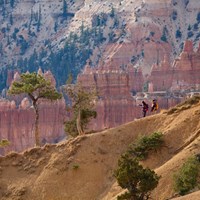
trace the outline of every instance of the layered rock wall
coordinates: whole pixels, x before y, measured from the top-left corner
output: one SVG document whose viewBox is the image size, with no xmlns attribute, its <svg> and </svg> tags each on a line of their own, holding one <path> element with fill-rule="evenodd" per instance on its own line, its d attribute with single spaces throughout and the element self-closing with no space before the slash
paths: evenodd
<svg viewBox="0 0 200 200">
<path fill-rule="evenodd" d="M 0 153 L 5 153 L 11 151 L 21 151 L 29 147 L 33 147 L 35 145 L 34 128 L 35 115 L 34 110 L 30 105 L 24 104 L 26 103 L 21 104 L 18 109 L 13 101 L 1 100 L 0 103 L 0 138 L 9 140 L 11 144 L 7 148 L 2 149 Z M 46 143 L 54 143 L 60 140 L 65 137 L 64 129 L 63 124 L 66 116 L 65 109 L 65 100 L 59 100 L 53 103 L 51 102 L 42 102 L 39 106 L 39 124 L 40 140 L 43 144 Z"/>
<path fill-rule="evenodd" d="M 156 98 L 158 100 L 160 109 L 167 109 L 179 103 L 185 99 L 187 95 L 187 92 L 196 91 L 200 90 L 200 48 L 196 51 L 193 50 L 193 46 L 191 41 L 186 41 L 184 47 L 183 51 L 179 57 L 172 65 L 170 62 L 169 55 L 165 55 L 163 61 L 152 66 L 151 74 L 148 76 L 144 76 L 140 67 L 138 68 L 129 63 L 128 65 L 123 65 L 116 59 L 111 59 L 101 63 L 101 65 L 96 68 L 92 68 L 87 64 L 82 74 L 78 75 L 78 81 L 83 87 L 87 89 L 92 87 L 96 88 L 99 96 L 99 100 L 97 103 L 96 109 L 98 114 L 97 119 L 92 121 L 91 126 L 94 130 L 99 130 L 117 126 L 133 120 L 133 119 L 142 117 L 142 110 L 140 106 L 142 100 L 145 100 L 150 106 L 152 99 Z M 149 112 L 147 115 L 153 114 Z"/>
<path fill-rule="evenodd" d="M 199 47 L 197 51 L 194 51 L 192 41 L 186 41 L 184 47 L 183 51 L 178 58 L 174 61 L 173 65 L 171 65 L 166 56 L 164 61 L 159 65 L 153 65 L 150 77 L 149 78 L 150 81 L 153 85 L 153 90 L 156 91 L 166 91 L 164 90 L 173 91 L 183 91 L 200 90 L 200 49 Z"/>
</svg>

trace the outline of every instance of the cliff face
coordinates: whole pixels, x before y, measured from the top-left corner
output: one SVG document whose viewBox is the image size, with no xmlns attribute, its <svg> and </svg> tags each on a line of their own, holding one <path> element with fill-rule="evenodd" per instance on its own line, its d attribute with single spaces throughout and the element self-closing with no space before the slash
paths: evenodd
<svg viewBox="0 0 200 200">
<path fill-rule="evenodd" d="M 194 50 L 192 41 L 186 41 L 184 46 L 183 51 L 178 58 L 174 61 L 173 65 L 170 65 L 170 64 L 167 58 L 165 58 L 163 62 L 162 61 L 160 65 L 154 65 L 152 68 L 151 75 L 149 79 L 153 85 L 153 90 L 156 91 L 164 91 L 168 90 L 173 91 L 192 91 L 190 90 L 199 91 L 200 89 L 200 52 L 199 47 L 196 51 Z"/>
<path fill-rule="evenodd" d="M 149 1 L 143 0 L 117 0 L 113 1 L 85 0 L 59 1 L 55 2 L 49 1 L 44 2 L 39 0 L 37 1 L 14 1 L 13 6 L 9 1 L 4 1 L 0 7 L 2 13 L 0 16 L 0 26 L 1 30 L 0 35 L 1 42 L 0 47 L 0 67 L 13 66 L 13 62 L 30 57 L 35 52 L 39 53 L 46 51 L 47 55 L 39 61 L 41 65 L 46 62 L 51 52 L 58 51 L 65 46 L 67 39 L 72 32 L 78 34 L 82 31 L 80 27 L 84 24 L 85 29 L 90 28 L 94 28 L 99 29 L 99 21 L 103 22 L 102 29 L 103 41 L 96 45 L 90 49 L 92 53 L 91 59 L 94 65 L 98 64 L 100 56 L 104 61 L 112 57 L 119 65 L 125 65 L 130 62 L 135 65 L 140 65 L 143 69 L 143 74 L 150 74 L 150 69 L 152 64 L 161 62 L 166 54 L 170 56 L 170 63 L 182 51 L 183 43 L 187 38 L 193 40 L 196 49 L 198 45 L 199 37 L 198 29 L 200 20 L 198 15 L 200 6 L 199 2 L 195 0 L 180 1 L 172 0 L 153 0 Z M 67 9 L 68 18 L 66 19 L 63 12 Z M 62 70 L 58 71 L 55 72 L 60 74 Z M 62 2 L 66 2 L 66 8 Z M 29 65 L 25 62 L 25 68 Z M 90 41 L 91 45 L 95 41 Z"/>
<path fill-rule="evenodd" d="M 159 65 L 153 65 L 149 76 L 143 76 L 141 68 L 136 68 L 131 64 L 124 66 L 120 66 L 117 59 L 111 59 L 106 62 L 100 62 L 101 65 L 96 68 L 92 68 L 87 64 L 82 74 L 78 75 L 78 81 L 86 88 L 95 87 L 99 95 L 99 100 L 97 103 L 97 112 L 98 114 L 97 119 L 92 122 L 92 128 L 96 130 L 113 127 L 132 121 L 134 118 L 138 118 L 142 116 L 141 108 L 139 105 L 143 99 L 150 105 L 153 98 L 158 100 L 160 109 L 166 109 L 177 104 L 186 98 L 189 92 L 196 91 L 197 93 L 200 89 L 200 68 L 199 64 L 200 58 L 199 49 L 196 51 L 193 50 L 193 46 L 191 41 L 186 41 L 183 50 L 178 59 L 176 59 L 173 65 L 171 65 L 167 56 L 164 59 Z M 151 115 L 150 111 L 147 115 Z M 147 92 L 141 92 L 145 90 Z"/>
<path fill-rule="evenodd" d="M 5 101 L 0 101 L 0 139 L 8 139 L 10 142 L 12 144 L 2 150 L 1 149 L 1 153 L 5 153 L 11 151 L 22 151 L 30 147 L 33 147 L 35 143 L 34 130 L 34 124 L 35 114 L 33 109 L 30 104 L 27 100 L 23 100 L 20 106 L 20 108 L 16 108 L 14 101 L 7 101 L 3 100 Z M 55 143 L 65 137 L 64 129 L 63 124 L 65 117 L 65 102 L 60 100 L 54 103 L 48 102 L 43 102 L 39 107 L 40 113 L 39 111 L 40 116 L 39 121 L 39 130 L 41 135 L 40 138 L 43 144 L 48 143 Z"/>
</svg>

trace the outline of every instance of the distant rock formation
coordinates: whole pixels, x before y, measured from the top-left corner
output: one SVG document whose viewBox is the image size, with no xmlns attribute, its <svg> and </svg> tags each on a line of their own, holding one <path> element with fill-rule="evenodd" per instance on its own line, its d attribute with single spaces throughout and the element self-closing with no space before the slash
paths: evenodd
<svg viewBox="0 0 200 200">
<path fill-rule="evenodd" d="M 139 105 L 143 99 L 151 106 L 151 100 L 155 98 L 158 100 L 160 109 L 166 109 L 175 105 L 194 93 L 200 92 L 200 46 L 195 52 L 191 41 L 186 41 L 182 52 L 178 58 L 171 64 L 168 53 L 164 55 L 164 59 L 159 63 L 155 63 L 152 67 L 150 75 L 145 75 L 142 70 L 141 66 L 135 66 L 131 63 L 123 64 L 116 58 L 109 58 L 104 61 L 102 59 L 97 67 L 91 67 L 88 61 L 82 73 L 78 76 L 77 80 L 84 88 L 88 89 L 92 87 L 97 89 L 99 98 L 97 102 L 96 109 L 98 116 L 90 123 L 90 128 L 94 130 L 101 130 L 117 126 L 131 121 L 142 116 L 141 108 Z M 10 101 L 0 100 L 0 137 L 10 140 L 13 145 L 4 151 L 15 150 L 20 151 L 26 148 L 34 145 L 33 127 L 34 119 L 34 114 L 29 101 L 23 96 L 19 99 L 20 105 L 11 99 Z M 57 141 L 64 136 L 63 123 L 66 115 L 65 110 L 65 102 L 62 100 L 52 104 L 46 101 L 42 101 L 40 107 L 40 125 L 41 139 L 43 143 L 48 142 L 53 142 Z M 50 71 L 43 74 L 41 70 L 37 72 L 47 78 L 55 86 L 55 80 Z M 17 72 L 14 77 L 15 79 L 19 78 Z M 148 111 L 147 115 L 152 114 Z"/>
<path fill-rule="evenodd" d="M 131 64 L 119 66 L 118 60 L 113 59 L 113 58 L 105 62 L 100 62 L 99 66 L 95 68 L 91 68 L 88 62 L 83 71 L 78 77 L 78 82 L 82 84 L 85 89 L 93 87 L 96 88 L 99 96 L 96 108 L 98 115 L 96 120 L 91 123 L 91 127 L 95 130 L 99 130 L 117 126 L 141 117 L 141 107 L 138 106 L 144 98 L 150 105 L 153 98 L 157 98 L 158 100 L 160 109 L 166 109 L 177 104 L 186 98 L 188 92 L 195 91 L 200 91 L 200 48 L 195 53 L 193 50 L 192 41 L 186 41 L 182 52 L 178 59 L 171 65 L 169 60 L 169 56 L 165 54 L 163 61 L 159 64 L 154 64 L 152 67 L 151 74 L 145 78 L 140 67 L 135 67 Z"/>
<path fill-rule="evenodd" d="M 34 132 L 34 123 L 35 117 L 34 110 L 30 102 L 27 98 L 23 96 L 17 97 L 10 97 L 10 100 L 2 99 L 0 101 L 0 139 L 7 139 L 10 141 L 11 145 L 5 148 L 0 150 L 0 155 L 10 151 L 21 151 L 29 147 L 33 147 L 35 143 Z M 41 100 L 39 104 L 39 111 L 40 115 L 39 122 L 39 128 L 41 136 L 40 137 L 42 143 L 55 143 L 65 137 L 64 127 L 63 123 L 64 123 L 66 117 L 65 100 L 61 99 L 53 102 L 46 100 Z M 43 74 L 46 79 L 51 80 L 51 82 L 55 87 L 55 80 L 52 74 L 49 71 Z M 15 81 L 19 74 L 17 73 L 15 73 L 14 77 Z M 40 69 L 37 73 L 41 73 Z"/>
<path fill-rule="evenodd" d="M 151 75 L 149 79 L 150 81 L 153 85 L 153 90 L 156 91 L 169 91 L 173 92 L 178 91 L 196 91 L 200 90 L 200 48 L 195 52 L 193 48 L 193 46 L 192 41 L 186 41 L 182 52 L 178 58 L 174 61 L 173 65 L 171 65 L 168 59 L 170 58 L 166 57 L 165 57 L 164 61 L 159 64 L 161 65 L 154 65 L 152 68 Z"/>
</svg>

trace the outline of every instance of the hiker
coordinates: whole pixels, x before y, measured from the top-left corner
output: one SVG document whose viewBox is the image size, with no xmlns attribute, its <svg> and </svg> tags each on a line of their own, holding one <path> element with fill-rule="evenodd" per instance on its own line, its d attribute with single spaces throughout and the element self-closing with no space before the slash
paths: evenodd
<svg viewBox="0 0 200 200">
<path fill-rule="evenodd" d="M 143 103 L 138 106 L 142 106 L 143 117 L 145 117 L 148 110 L 148 104 L 144 101 L 141 102 Z"/>
<path fill-rule="evenodd" d="M 151 108 L 151 112 L 157 111 L 158 109 L 158 104 L 156 99 L 153 99 Z"/>
</svg>

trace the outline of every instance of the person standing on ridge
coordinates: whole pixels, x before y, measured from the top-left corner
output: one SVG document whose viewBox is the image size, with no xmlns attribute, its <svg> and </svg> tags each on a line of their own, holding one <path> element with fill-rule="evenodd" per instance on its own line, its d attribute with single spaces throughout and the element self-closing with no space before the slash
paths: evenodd
<svg viewBox="0 0 200 200">
<path fill-rule="evenodd" d="M 144 101 L 141 102 L 143 103 L 138 106 L 142 106 L 143 117 L 145 117 L 148 110 L 148 104 Z"/>
<path fill-rule="evenodd" d="M 158 109 L 158 104 L 156 99 L 153 99 L 151 108 L 151 112 L 157 111 Z"/>
</svg>

